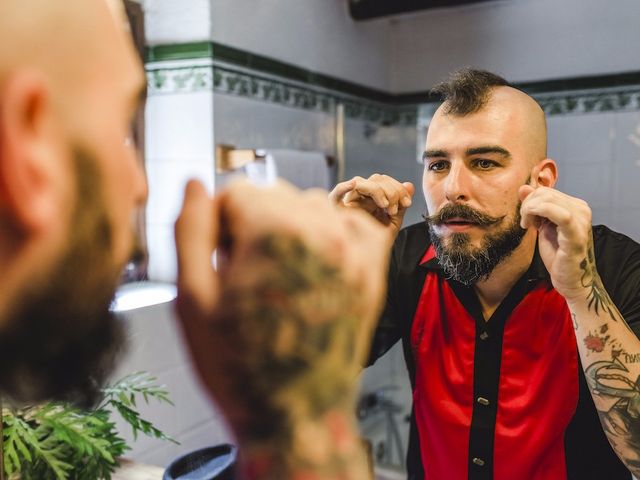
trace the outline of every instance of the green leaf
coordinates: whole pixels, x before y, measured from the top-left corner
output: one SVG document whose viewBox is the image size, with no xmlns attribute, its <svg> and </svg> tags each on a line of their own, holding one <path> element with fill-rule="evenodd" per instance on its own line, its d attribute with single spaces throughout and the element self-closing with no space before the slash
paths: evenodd
<svg viewBox="0 0 640 480">
<path fill-rule="evenodd" d="M 130 425 L 136 438 L 139 431 L 152 437 L 177 443 L 147 420 L 142 418 L 136 408 L 138 397 L 142 396 L 145 402 L 156 401 L 173 405 L 165 386 L 156 384 L 157 378 L 143 372 L 135 372 L 103 390 L 104 398 L 100 406 L 94 410 L 86 412 L 65 404 L 51 403 L 18 409 L 2 409 L 4 457 L 4 468 L 8 475 L 18 474 L 24 480 L 34 479 L 71 480 L 94 480 L 100 478 L 110 478 L 117 465 L 117 459 L 130 449 L 125 440 L 121 438 L 111 417 L 115 410 Z"/>
</svg>

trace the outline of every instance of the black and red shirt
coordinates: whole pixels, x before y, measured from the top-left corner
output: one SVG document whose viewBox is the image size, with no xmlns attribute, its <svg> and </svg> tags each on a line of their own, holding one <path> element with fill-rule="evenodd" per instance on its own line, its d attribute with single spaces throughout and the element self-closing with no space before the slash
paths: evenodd
<svg viewBox="0 0 640 480">
<path fill-rule="evenodd" d="M 474 288 L 446 278 L 431 246 L 426 225 L 418 224 L 402 230 L 395 243 L 391 258 L 387 305 L 373 339 L 371 363 L 401 338 L 413 390 L 413 412 L 407 466 L 409 480 L 514 479 L 541 480 L 581 479 L 629 480 L 632 476 L 612 450 L 603 431 L 581 368 L 572 321 L 564 298 L 553 289 L 548 274 L 537 252 L 528 271 L 517 282 L 491 317 L 485 321 Z M 627 237 L 601 226 L 593 227 L 597 266 L 604 285 L 626 320 L 637 333 L 640 329 L 640 246 Z"/>
</svg>

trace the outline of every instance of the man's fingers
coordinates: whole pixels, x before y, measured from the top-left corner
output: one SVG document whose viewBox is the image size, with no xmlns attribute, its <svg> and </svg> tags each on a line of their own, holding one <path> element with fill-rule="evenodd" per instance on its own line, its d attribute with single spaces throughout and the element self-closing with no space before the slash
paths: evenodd
<svg viewBox="0 0 640 480">
<path fill-rule="evenodd" d="M 348 192 L 352 191 L 355 186 L 356 180 L 352 178 L 351 180 L 337 184 L 335 188 L 329 193 L 329 200 L 334 203 L 340 203 L 343 199 L 343 198 Z"/>
<path fill-rule="evenodd" d="M 203 312 L 210 312 L 218 299 L 218 282 L 217 275 L 211 263 L 212 254 L 216 244 L 219 231 L 219 212 L 201 184 L 191 180 L 186 186 L 183 206 L 175 226 L 175 232 L 178 266 L 178 281 L 179 303 L 187 301 L 190 308 L 196 307 Z"/>
<path fill-rule="evenodd" d="M 535 189 L 530 185 L 522 185 L 519 190 L 519 198 L 522 203 Z"/>
<path fill-rule="evenodd" d="M 401 203 L 404 208 L 407 208 L 411 206 L 412 202 L 412 198 L 415 192 L 415 188 L 413 184 L 410 182 L 403 182 L 402 185 L 406 191 L 406 195 L 404 195 L 401 199 Z"/>
</svg>

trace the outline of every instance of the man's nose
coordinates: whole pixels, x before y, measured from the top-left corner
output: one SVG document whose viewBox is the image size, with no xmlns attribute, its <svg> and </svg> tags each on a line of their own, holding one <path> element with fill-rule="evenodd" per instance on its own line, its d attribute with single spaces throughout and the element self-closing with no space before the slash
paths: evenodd
<svg viewBox="0 0 640 480">
<path fill-rule="evenodd" d="M 453 203 L 466 200 L 468 199 L 468 181 L 469 183 L 468 173 L 464 165 L 458 162 L 453 162 L 445 181 L 445 194 L 448 201 Z"/>
</svg>

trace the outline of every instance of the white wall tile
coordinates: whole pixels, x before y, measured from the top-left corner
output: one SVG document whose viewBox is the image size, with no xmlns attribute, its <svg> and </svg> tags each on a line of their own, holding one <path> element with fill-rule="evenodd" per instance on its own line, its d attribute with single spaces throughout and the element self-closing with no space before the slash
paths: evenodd
<svg viewBox="0 0 640 480">
<path fill-rule="evenodd" d="M 145 452 L 136 455 L 135 460 L 143 464 L 156 466 L 164 468 L 168 467 L 172 460 L 180 456 L 180 446 L 172 444 L 165 444 L 151 449 Z M 129 454 L 126 458 L 132 458 Z"/>
<path fill-rule="evenodd" d="M 401 181 L 409 181 L 413 183 L 416 189 L 413 199 L 413 204 L 407 212 L 404 221 L 405 226 L 422 221 L 421 215 L 426 211 L 425 202 L 421 189 L 423 167 L 416 162 L 416 150 L 417 128 L 413 126 L 396 126 L 390 127 L 376 126 L 360 120 L 348 119 L 345 123 L 345 155 L 346 159 L 345 176 L 348 179 L 358 175 L 366 178 L 375 173 L 387 174 Z"/>
<path fill-rule="evenodd" d="M 181 334 L 178 330 L 173 310 L 173 303 L 167 303 L 120 313 L 119 317 L 127 324 L 129 347 L 120 364 L 114 377 L 120 377 L 132 373 L 135 369 L 159 373 L 174 368 L 178 365 L 185 363 L 187 359 L 184 355 L 180 346 L 175 344 L 181 341 Z"/>
<path fill-rule="evenodd" d="M 578 165 L 595 164 L 602 166 L 611 164 L 613 160 L 613 145 L 612 141 L 615 113 L 597 113 L 595 114 L 550 116 L 547 120 L 548 128 L 548 155 L 558 163 L 560 178 L 566 176 L 565 166 L 574 164 Z"/>
<path fill-rule="evenodd" d="M 612 194 L 611 187 L 611 180 L 612 170 L 611 165 L 586 164 L 582 165 L 570 164 L 563 167 L 563 181 L 561 190 L 570 195 L 587 201 L 592 209 L 597 208 L 606 208 L 610 206 Z"/>
<path fill-rule="evenodd" d="M 213 92 L 194 92 L 175 94 L 161 94 L 150 96 L 146 104 L 146 157 L 152 160 L 177 161 L 175 162 L 209 159 L 213 157 Z"/>
<path fill-rule="evenodd" d="M 228 431 L 226 426 L 221 420 L 211 420 L 203 423 L 183 433 L 182 438 L 182 444 L 180 449 L 185 453 L 205 447 L 217 445 L 224 443 L 228 443 L 235 444 L 236 442 Z"/>
<path fill-rule="evenodd" d="M 130 312 L 122 317 L 129 326 L 131 342 L 129 354 L 123 358 L 114 379 L 136 371 L 144 370 L 157 377 L 157 384 L 165 384 L 174 405 L 161 404 L 153 401 L 148 405 L 141 400 L 137 403 L 142 417 L 151 421 L 159 428 L 180 442 L 182 446 L 176 446 L 142 435 L 134 442 L 128 425 L 122 419 L 117 421 L 118 429 L 134 448 L 126 456 L 136 460 L 162 466 L 180 454 L 192 450 L 198 441 L 204 442 L 205 432 L 202 426 L 207 426 L 206 435 L 214 444 L 230 438 L 228 431 L 214 406 L 200 386 L 191 370 L 189 357 L 181 337 L 174 311 L 174 303 L 168 303 Z"/>
<path fill-rule="evenodd" d="M 395 92 L 424 91 L 445 78 L 454 69 L 471 66 L 487 69 L 506 76 L 510 81 L 530 81 L 630 71 L 629 58 L 637 58 L 637 46 L 640 41 L 640 31 L 637 27 L 637 19 L 640 15 L 640 3 L 634 0 L 618 0 L 614 9 L 599 0 L 537 0 L 533 1 L 495 1 L 480 5 L 469 5 L 456 8 L 436 9 L 416 15 L 408 15 L 394 20 L 392 29 L 393 47 L 392 85 Z"/>
<path fill-rule="evenodd" d="M 184 187 L 190 179 L 195 179 L 203 183 L 209 192 L 213 192 L 214 186 L 214 160 L 212 156 L 199 161 L 166 161 L 151 159 L 147 161 L 149 192 L 146 214 L 147 222 L 155 224 L 173 225 L 181 209 L 184 196 Z"/>
<path fill-rule="evenodd" d="M 613 183 L 613 205 L 616 210 L 621 208 L 627 210 L 640 206 L 640 192 L 638 188 L 640 184 L 640 112 L 616 113 L 615 122 L 616 129 L 615 142 L 615 169 Z M 640 224 L 640 217 L 635 221 Z"/>
<path fill-rule="evenodd" d="M 208 395 L 201 386 L 192 369 L 190 364 L 184 364 L 177 369 L 175 373 L 174 394 L 174 402 L 176 406 L 178 429 L 180 433 L 187 432 L 212 419 L 217 419 L 221 416 L 212 403 Z"/>
<path fill-rule="evenodd" d="M 246 0 L 216 0 L 211 3 L 212 37 L 214 41 L 297 65 L 310 70 L 331 75 L 373 87 L 388 90 L 390 86 L 388 80 L 390 73 L 390 26 L 388 20 L 361 22 L 354 22 L 349 15 L 346 2 L 339 0 L 316 1 L 312 0 L 272 0 L 265 2 Z"/>
<path fill-rule="evenodd" d="M 179 1 L 171 0 L 143 0 L 145 15 L 145 36 L 149 44 L 169 44 L 202 41 L 209 40 L 211 35 L 210 0 L 183 0 Z"/>
<path fill-rule="evenodd" d="M 162 281 L 171 283 L 175 282 L 177 275 L 177 264 L 175 248 L 174 231 L 173 225 L 164 223 L 158 224 L 147 223 L 147 240 L 149 256 L 149 269 L 148 267 L 149 278 L 156 281 Z"/>
<path fill-rule="evenodd" d="M 335 155 L 335 119 L 333 114 L 307 111 L 230 95 L 214 94 L 215 144 L 229 144 L 239 148 L 268 148 L 320 151 L 330 155 Z"/>
</svg>

